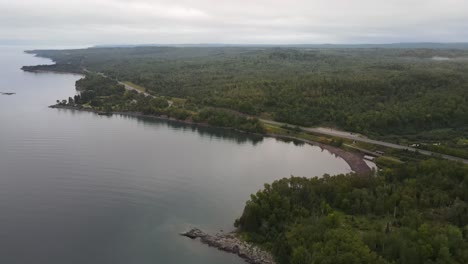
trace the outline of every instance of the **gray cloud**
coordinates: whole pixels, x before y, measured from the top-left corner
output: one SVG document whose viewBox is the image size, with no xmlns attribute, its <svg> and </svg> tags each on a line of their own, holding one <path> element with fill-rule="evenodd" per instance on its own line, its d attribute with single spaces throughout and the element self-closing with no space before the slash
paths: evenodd
<svg viewBox="0 0 468 264">
<path fill-rule="evenodd" d="M 124 43 L 324 43 L 375 43 L 417 41 L 462 42 L 468 41 L 468 2 L 464 0 L 363 0 L 358 1 L 344 0 L 290 0 L 286 1 L 266 0 L 200 0 L 196 1 L 184 0 L 17 0 L 0 0 L 0 40 L 29 40 L 81 44 Z"/>
</svg>

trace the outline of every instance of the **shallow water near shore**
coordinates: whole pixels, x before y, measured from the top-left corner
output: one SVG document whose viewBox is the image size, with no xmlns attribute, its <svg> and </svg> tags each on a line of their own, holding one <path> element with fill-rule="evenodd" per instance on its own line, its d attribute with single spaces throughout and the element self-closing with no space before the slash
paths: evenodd
<svg viewBox="0 0 468 264">
<path fill-rule="evenodd" d="M 23 65 L 48 64 L 52 61 L 22 53 L 25 48 L 0 46 L 0 91 L 17 93 L 10 96 L 0 96 L 0 263 L 85 263 L 90 264 L 169 263 L 244 263 L 235 256 L 213 249 L 177 235 L 194 225 L 208 231 L 231 230 L 234 219 L 239 216 L 249 195 L 274 180 L 293 175 L 310 177 L 326 173 L 333 174 L 350 172 L 350 168 L 343 160 L 318 147 L 283 142 L 272 138 L 261 138 L 226 130 L 186 125 L 180 123 L 115 115 L 110 117 L 91 113 L 47 108 L 58 99 L 64 99 L 75 94 L 74 83 L 80 75 L 45 73 L 27 73 L 20 70 Z"/>
</svg>

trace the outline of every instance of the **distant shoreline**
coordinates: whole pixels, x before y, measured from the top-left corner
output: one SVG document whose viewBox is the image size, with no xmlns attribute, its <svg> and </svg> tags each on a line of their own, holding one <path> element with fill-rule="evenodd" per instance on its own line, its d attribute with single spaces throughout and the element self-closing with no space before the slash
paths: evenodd
<svg viewBox="0 0 468 264">
<path fill-rule="evenodd" d="M 1 95 L 14 95 L 17 93 L 13 92 L 0 92 Z"/>
<path fill-rule="evenodd" d="M 76 72 L 58 71 L 51 70 L 35 69 L 29 69 L 24 67 L 28 67 L 29 66 L 24 66 L 20 69 L 24 71 L 24 72 L 35 73 L 46 73 L 63 74 L 69 74 L 73 75 L 84 76 L 84 75 L 85 74 Z M 35 66 L 30 66 L 33 67 Z"/>
<path fill-rule="evenodd" d="M 359 175 L 369 175 L 372 171 L 370 167 L 365 162 L 361 154 L 346 151 L 340 148 L 325 144 L 308 140 L 295 137 L 268 133 L 263 134 L 248 132 L 229 127 L 220 127 L 212 126 L 206 123 L 198 123 L 188 119 L 186 120 L 181 120 L 163 115 L 159 116 L 155 115 L 146 115 L 140 112 L 105 112 L 77 106 L 59 105 L 51 105 L 49 108 L 74 110 L 93 113 L 101 115 L 113 115 L 113 114 L 125 116 L 156 119 L 160 120 L 171 121 L 189 125 L 193 125 L 197 126 L 219 128 L 257 136 L 268 137 L 284 140 L 291 140 L 311 145 L 320 147 L 341 158 L 349 165 L 352 171 Z"/>
</svg>

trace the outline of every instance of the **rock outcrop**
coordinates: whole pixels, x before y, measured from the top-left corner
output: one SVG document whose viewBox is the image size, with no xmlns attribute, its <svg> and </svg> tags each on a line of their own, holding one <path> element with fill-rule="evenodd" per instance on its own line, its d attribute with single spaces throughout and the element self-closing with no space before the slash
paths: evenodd
<svg viewBox="0 0 468 264">
<path fill-rule="evenodd" d="M 253 245 L 241 240 L 237 237 L 236 233 L 220 233 L 213 235 L 208 234 L 197 228 L 194 228 L 187 232 L 181 233 L 182 236 L 188 237 L 192 239 L 200 238 L 201 242 L 209 246 L 214 247 L 220 250 L 235 254 L 236 254 L 247 262 L 251 264 L 276 264 L 271 254 Z"/>
</svg>

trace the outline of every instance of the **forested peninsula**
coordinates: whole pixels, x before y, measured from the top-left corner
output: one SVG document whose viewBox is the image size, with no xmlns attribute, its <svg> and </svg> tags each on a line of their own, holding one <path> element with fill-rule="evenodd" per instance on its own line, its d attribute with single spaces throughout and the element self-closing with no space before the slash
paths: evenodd
<svg viewBox="0 0 468 264">
<path fill-rule="evenodd" d="M 461 157 L 468 157 L 467 133 L 468 127 L 468 49 L 462 47 L 458 49 L 416 48 L 371 48 L 357 47 L 336 49 L 297 47 L 162 47 L 93 48 L 70 50 L 40 50 L 30 51 L 38 56 L 50 58 L 57 64 L 22 67 L 27 71 L 51 71 L 81 73 L 100 73 L 112 79 L 134 84 L 153 96 L 173 98 L 181 112 L 199 110 L 206 107 L 232 110 L 236 112 L 301 126 L 330 126 L 402 144 L 418 144 L 421 148 Z M 101 98 L 103 108 L 107 104 L 116 107 L 113 103 Z"/>
<path fill-rule="evenodd" d="M 243 214 L 235 223 L 239 230 L 239 235 L 246 240 L 259 245 L 272 252 L 280 264 L 300 264 L 323 263 L 337 264 L 362 263 L 468 263 L 468 171 L 466 166 L 449 161 L 427 160 L 400 165 L 371 176 L 347 175 L 327 176 L 311 179 L 296 177 L 286 178 L 265 185 L 264 189 L 253 195 L 246 204 Z"/>
<path fill-rule="evenodd" d="M 57 106 L 86 109 L 103 113 L 120 112 L 137 112 L 224 127 L 255 133 L 281 133 L 314 141 L 325 140 L 317 135 L 304 133 L 295 125 L 333 127 L 376 138 L 461 157 L 468 157 L 468 49 L 394 48 L 359 48 L 227 47 L 151 47 L 103 48 L 72 50 L 43 50 L 30 52 L 54 60 L 54 65 L 24 66 L 25 71 L 48 71 L 80 73 L 86 76 L 75 84 L 80 93 L 65 100 L 57 100 Z M 428 157 L 402 150 L 386 150 L 385 154 L 373 146 L 330 138 L 326 142 L 335 146 L 379 154 L 377 160 L 380 170 L 374 173 L 341 175 L 312 178 L 289 177 L 267 184 L 247 201 L 243 213 L 235 222 L 236 237 L 271 253 L 278 264 L 346 263 L 468 263 L 468 170 L 465 164 Z M 280 127 L 267 127 L 259 118 L 281 121 L 292 125 Z"/>
</svg>

